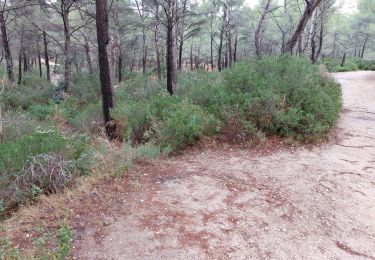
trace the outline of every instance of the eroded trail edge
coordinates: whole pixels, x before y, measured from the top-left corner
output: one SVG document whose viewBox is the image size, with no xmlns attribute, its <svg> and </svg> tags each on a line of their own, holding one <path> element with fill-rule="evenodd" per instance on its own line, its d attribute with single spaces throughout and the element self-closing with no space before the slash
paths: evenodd
<svg viewBox="0 0 375 260">
<path fill-rule="evenodd" d="M 77 259 L 246 259 L 254 258 L 267 259 L 326 259 L 330 258 L 347 259 L 375 259 L 375 72 L 354 72 L 334 75 L 342 85 L 344 97 L 344 111 L 339 122 L 338 140 L 312 149 L 300 148 L 296 150 L 280 149 L 267 155 L 257 155 L 248 150 L 236 149 L 217 150 L 209 149 L 188 153 L 154 165 L 150 164 L 140 167 L 130 186 L 124 182 L 111 180 L 90 192 L 88 203 L 92 206 L 76 210 L 75 227 L 76 231 L 73 253 Z M 145 185 L 137 190 L 137 182 L 147 180 Z"/>
</svg>

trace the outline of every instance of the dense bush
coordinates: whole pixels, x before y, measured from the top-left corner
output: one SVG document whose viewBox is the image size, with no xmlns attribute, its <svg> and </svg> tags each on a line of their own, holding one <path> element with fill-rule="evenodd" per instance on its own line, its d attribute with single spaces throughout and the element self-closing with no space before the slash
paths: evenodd
<svg viewBox="0 0 375 260">
<path fill-rule="evenodd" d="M 318 66 L 311 64 L 308 59 L 302 59 L 288 55 L 279 57 L 266 57 L 260 60 L 252 60 L 238 63 L 222 73 L 199 71 L 180 74 L 178 78 L 178 88 L 175 96 L 171 97 L 165 91 L 157 86 L 152 87 L 146 82 L 144 88 L 135 87 L 129 84 L 122 87 L 119 91 L 122 95 L 113 114 L 121 136 L 126 140 L 130 139 L 139 142 L 151 142 L 177 150 L 192 144 L 199 138 L 215 133 L 219 126 L 225 126 L 231 128 L 240 136 L 244 137 L 263 132 L 268 135 L 280 135 L 306 141 L 322 138 L 333 126 L 339 114 L 341 107 L 341 91 L 337 83 L 332 79 L 328 79 L 323 76 Z"/>
<path fill-rule="evenodd" d="M 0 101 L 2 105 L 6 109 L 17 109 L 21 108 L 25 110 L 29 108 L 31 105 L 40 104 L 44 105 L 48 104 L 54 92 L 53 86 L 46 80 L 41 78 L 37 75 L 33 73 L 25 74 L 20 85 L 10 85 L 6 86 L 4 93 L 0 96 Z"/>
<path fill-rule="evenodd" d="M 332 79 L 325 79 L 319 70 L 318 66 L 311 65 L 307 59 L 299 59 L 288 55 L 279 57 L 267 57 L 257 61 L 251 61 L 240 63 L 224 73 L 225 85 L 229 92 L 226 105 L 229 109 L 237 111 L 239 118 L 249 126 L 254 126 L 258 129 L 268 134 L 277 134 L 294 137 L 300 140 L 309 140 L 323 137 L 331 129 L 339 114 L 341 107 L 341 92 L 339 86 Z"/>
<path fill-rule="evenodd" d="M 193 144 L 199 139 L 205 136 L 208 136 L 217 132 L 219 123 L 214 117 L 213 115 L 206 112 L 200 106 L 189 103 L 187 99 L 185 99 L 162 111 L 162 116 L 160 120 L 154 122 L 153 126 L 151 128 L 151 135 L 156 143 L 160 144 L 162 148 L 169 147 L 173 150 L 177 150 L 189 145 Z"/>
</svg>

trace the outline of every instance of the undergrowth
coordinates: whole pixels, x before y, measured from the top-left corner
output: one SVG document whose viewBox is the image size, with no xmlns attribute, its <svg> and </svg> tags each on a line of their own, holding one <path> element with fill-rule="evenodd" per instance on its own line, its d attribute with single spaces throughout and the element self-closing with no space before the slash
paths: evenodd
<svg viewBox="0 0 375 260">
<path fill-rule="evenodd" d="M 182 151 L 202 139 L 208 138 L 226 129 L 230 129 L 242 140 L 251 140 L 271 135 L 277 135 L 303 142 L 310 142 L 322 139 L 329 133 L 338 118 L 341 107 L 341 91 L 339 86 L 334 80 L 322 75 L 319 66 L 311 64 L 308 59 L 298 58 L 287 55 L 239 62 L 221 73 L 199 70 L 192 72 L 183 72 L 179 74 L 175 95 L 170 96 L 165 89 L 165 81 L 160 81 L 154 76 L 144 76 L 139 73 L 128 74 L 125 81 L 116 88 L 116 106 L 111 112 L 119 140 L 111 142 L 103 137 L 103 129 L 100 96 L 100 87 L 97 75 L 75 75 L 71 95 L 61 94 L 62 84 L 54 86 L 32 74 L 25 76 L 21 86 L 8 85 L 0 98 L 2 108 L 5 113 L 3 117 L 4 142 L 0 147 L 0 218 L 5 217 L 20 205 L 34 201 L 39 195 L 59 192 L 71 184 L 80 176 L 91 174 L 105 174 L 111 176 L 121 177 L 130 169 L 136 160 L 149 160 Z M 69 238 L 71 234 L 67 226 L 60 229 L 60 245 L 53 256 L 67 256 L 69 252 Z M 1 248 L 10 247 L 8 241 L 2 240 Z M 7 249 L 10 255 L 18 253 Z"/>
</svg>

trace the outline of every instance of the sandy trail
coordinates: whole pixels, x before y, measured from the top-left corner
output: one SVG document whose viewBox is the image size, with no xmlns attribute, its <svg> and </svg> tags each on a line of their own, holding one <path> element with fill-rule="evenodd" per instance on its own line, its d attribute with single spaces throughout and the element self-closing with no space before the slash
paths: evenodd
<svg viewBox="0 0 375 260">
<path fill-rule="evenodd" d="M 237 149 L 222 151 L 209 149 L 198 152 L 192 152 L 169 160 L 165 170 L 169 177 L 155 178 L 155 183 L 147 189 L 134 194 L 126 200 L 118 202 L 116 213 L 108 212 L 109 220 L 102 225 L 85 228 L 74 241 L 74 258 L 79 259 L 352 259 L 375 259 L 375 72 L 353 72 L 334 75 L 342 85 L 344 96 L 344 111 L 339 122 L 338 140 L 316 148 L 281 149 L 268 155 L 254 155 L 247 150 Z"/>
</svg>

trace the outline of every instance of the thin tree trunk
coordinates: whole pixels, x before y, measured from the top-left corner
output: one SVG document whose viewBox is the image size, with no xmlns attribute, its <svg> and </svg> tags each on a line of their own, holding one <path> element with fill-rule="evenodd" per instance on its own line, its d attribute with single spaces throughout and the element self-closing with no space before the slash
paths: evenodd
<svg viewBox="0 0 375 260">
<path fill-rule="evenodd" d="M 300 37 L 304 30 L 308 22 L 317 6 L 323 1 L 321 0 L 310 0 L 308 3 L 306 0 L 307 5 L 305 9 L 302 17 L 299 22 L 299 23 L 292 36 L 285 46 L 283 53 L 293 53 L 293 50 L 296 43 Z"/>
<path fill-rule="evenodd" d="M 89 74 L 93 74 L 93 69 L 91 56 L 90 51 L 89 41 L 88 40 L 86 36 L 85 38 L 85 42 L 84 47 L 86 55 L 87 62 Z"/>
<path fill-rule="evenodd" d="M 341 67 L 343 67 L 345 63 L 346 59 L 347 52 L 346 49 L 342 58 Z"/>
<path fill-rule="evenodd" d="M 43 76 L 42 67 L 41 55 L 39 43 L 39 39 L 38 38 L 37 47 L 38 62 L 39 70 L 39 74 L 41 78 Z"/>
<path fill-rule="evenodd" d="M 266 1 L 263 12 L 260 19 L 256 29 L 254 38 L 255 46 L 255 50 L 257 58 L 259 58 L 261 57 L 262 49 L 262 39 L 263 25 L 269 11 L 271 0 L 266 0 Z"/>
<path fill-rule="evenodd" d="M 2 123 L 2 108 L 0 103 L 0 144 L 3 144 L 4 142 L 3 128 Z"/>
<path fill-rule="evenodd" d="M 22 48 L 23 52 L 23 71 L 26 72 L 28 71 L 28 66 L 29 68 L 28 63 L 28 59 L 25 51 L 24 48 Z"/>
<path fill-rule="evenodd" d="M 18 61 L 18 84 L 21 84 L 22 78 L 22 64 L 24 52 L 24 31 L 25 30 L 21 29 L 20 44 L 19 54 Z"/>
<path fill-rule="evenodd" d="M 143 29 L 143 33 L 142 31 L 143 35 L 142 37 L 143 41 L 143 48 L 142 46 L 143 52 L 142 65 L 143 71 L 143 75 L 145 75 L 147 71 L 146 72 L 147 56 L 147 52 L 146 39 L 146 35 L 144 27 Z"/>
<path fill-rule="evenodd" d="M 193 44 L 190 49 L 190 69 L 192 72 L 194 67 L 193 62 Z"/>
<path fill-rule="evenodd" d="M 314 61 L 314 62 L 318 61 L 320 56 L 323 45 L 324 32 L 323 21 L 321 21 L 320 31 L 319 36 L 319 46 L 317 51 L 316 54 Z"/>
<path fill-rule="evenodd" d="M 4 49 L 5 55 L 6 64 L 8 79 L 10 82 L 14 82 L 13 67 L 12 57 L 9 45 L 9 43 L 7 35 L 6 23 L 4 17 L 4 12 L 2 6 L 0 6 L 0 27 L 1 31 L 2 43 Z"/>
<path fill-rule="evenodd" d="M 228 66 L 231 67 L 232 65 L 233 52 L 232 51 L 232 41 L 231 24 L 231 11 L 230 7 L 228 8 L 227 9 L 227 26 L 226 24 L 227 30 L 226 29 L 227 35 L 227 52 Z"/>
<path fill-rule="evenodd" d="M 362 49 L 360 56 L 362 58 L 364 58 L 364 54 L 366 47 L 369 36 L 370 35 L 366 35 L 366 36 Z"/>
<path fill-rule="evenodd" d="M 237 62 L 237 56 L 238 40 L 238 33 L 236 33 L 236 36 L 234 46 L 234 50 L 233 59 L 234 63 Z"/>
<path fill-rule="evenodd" d="M 120 49 L 118 60 L 118 82 L 121 83 L 122 81 L 122 65 L 123 67 L 122 62 L 122 50 Z"/>
<path fill-rule="evenodd" d="M 64 46 L 64 54 L 65 58 L 64 71 L 64 92 L 69 93 L 71 88 L 72 80 L 72 67 L 71 46 L 71 31 L 69 17 L 69 1 L 71 0 L 62 0 L 62 15 L 64 26 L 64 35 L 65 39 Z"/>
<path fill-rule="evenodd" d="M 184 39 L 183 41 L 183 36 L 181 36 L 179 48 L 179 55 L 178 66 L 178 70 L 181 71 L 182 67 L 182 63 L 183 49 Z"/>
<path fill-rule="evenodd" d="M 159 37 L 159 25 L 160 27 L 159 18 L 159 5 L 156 5 L 156 9 L 155 20 L 156 20 L 155 25 L 155 46 L 156 58 L 157 72 L 159 80 L 161 80 L 161 65 L 160 54 Z"/>
<path fill-rule="evenodd" d="M 57 74 L 57 70 L 58 66 L 57 64 L 58 60 L 58 56 L 56 53 L 55 59 L 55 63 L 53 73 L 56 74 Z"/>
<path fill-rule="evenodd" d="M 221 71 L 222 69 L 222 55 L 223 43 L 223 39 L 225 31 L 226 15 L 226 9 L 227 7 L 225 3 L 224 4 L 223 20 L 222 27 L 220 33 L 220 39 L 218 49 L 218 70 Z"/>
<path fill-rule="evenodd" d="M 46 68 L 47 80 L 48 81 L 50 82 L 51 81 L 50 76 L 50 67 L 49 62 L 48 47 L 47 36 L 45 31 L 43 31 L 43 35 L 44 49 L 44 55 Z"/>
<path fill-rule="evenodd" d="M 18 61 L 19 64 L 17 65 L 19 65 L 18 70 L 18 80 L 17 84 L 21 84 L 22 78 L 22 49 L 21 47 Z"/>
<path fill-rule="evenodd" d="M 213 13 L 211 13 L 211 17 L 210 30 L 210 56 L 211 70 L 215 69 L 214 68 L 213 50 L 214 37 L 213 32 Z"/>
<path fill-rule="evenodd" d="M 111 122 L 110 109 L 114 107 L 113 92 L 111 84 L 110 66 L 109 63 L 107 49 L 107 45 L 109 41 L 108 18 L 108 11 L 107 0 L 96 0 L 96 24 L 97 28 L 98 50 L 99 63 L 101 88 L 102 96 L 102 100 L 103 118 L 107 136 L 112 140 L 115 136 L 115 130 Z"/>
</svg>

